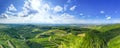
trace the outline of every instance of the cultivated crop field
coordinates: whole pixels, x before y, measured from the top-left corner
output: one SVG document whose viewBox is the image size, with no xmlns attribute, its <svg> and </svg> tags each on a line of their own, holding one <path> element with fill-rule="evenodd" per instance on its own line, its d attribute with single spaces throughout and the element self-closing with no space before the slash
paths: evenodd
<svg viewBox="0 0 120 48">
<path fill-rule="evenodd" d="M 58 26 L 54 25 L 50 26 L 46 25 L 42 26 L 44 25 L 25 25 L 21 24 L 23 25 L 17 24 L 0 24 L 0 48 L 120 48 L 120 24 L 116 24 L 100 25 L 81 25 L 83 26 L 77 25 L 60 25 Z"/>
</svg>

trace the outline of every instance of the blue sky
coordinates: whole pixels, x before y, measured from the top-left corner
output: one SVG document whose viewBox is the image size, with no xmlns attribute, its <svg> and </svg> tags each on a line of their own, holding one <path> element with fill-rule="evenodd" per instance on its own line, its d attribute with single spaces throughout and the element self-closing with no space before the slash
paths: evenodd
<svg viewBox="0 0 120 48">
<path fill-rule="evenodd" d="M 0 6 L 0 23 L 43 23 L 60 24 L 82 24 L 80 23 L 85 24 L 94 24 L 111 23 L 120 23 L 120 0 L 1 0 L 0 3 L 1 3 Z"/>
</svg>

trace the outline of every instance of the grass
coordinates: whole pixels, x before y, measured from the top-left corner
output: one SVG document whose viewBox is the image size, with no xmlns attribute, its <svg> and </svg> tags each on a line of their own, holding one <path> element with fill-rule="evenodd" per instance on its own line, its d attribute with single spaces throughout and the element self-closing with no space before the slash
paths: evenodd
<svg viewBox="0 0 120 48">
<path fill-rule="evenodd" d="M 108 42 L 108 48 L 120 48 L 120 35 L 112 39 Z"/>
<path fill-rule="evenodd" d="M 77 25 L 77 27 L 65 26 L 41 26 L 27 25 L 15 26 L 13 27 L 9 25 L 0 25 L 0 48 L 11 48 L 9 47 L 14 48 L 120 48 L 119 45 L 120 47 L 120 24 L 116 24 L 112 25 L 106 25 L 90 26 L 85 27 L 87 28 L 82 27 L 78 27 Z"/>
</svg>

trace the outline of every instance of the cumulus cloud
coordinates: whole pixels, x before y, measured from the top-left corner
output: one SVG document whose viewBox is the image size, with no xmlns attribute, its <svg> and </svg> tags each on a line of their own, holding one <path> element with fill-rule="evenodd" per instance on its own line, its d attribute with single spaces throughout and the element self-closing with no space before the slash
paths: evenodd
<svg viewBox="0 0 120 48">
<path fill-rule="evenodd" d="M 75 5 L 71 7 L 70 10 L 73 11 L 74 11 L 77 6 L 75 6 Z"/>
<path fill-rule="evenodd" d="M 100 11 L 101 14 L 106 13 L 104 11 Z"/>
<path fill-rule="evenodd" d="M 0 17 L 4 19 L 5 17 L 6 19 L 9 18 L 7 14 L 3 13 L 3 15 L 2 13 Z"/>
<path fill-rule="evenodd" d="M 113 18 L 109 15 L 105 15 L 106 19 L 107 20 L 109 20 Z"/>
<path fill-rule="evenodd" d="M 105 18 L 108 20 L 112 19 L 111 18 L 110 16 Z"/>
<path fill-rule="evenodd" d="M 67 5 L 64 7 L 59 6 L 61 5 L 54 6 L 50 4 L 41 2 L 45 0 L 25 0 L 25 2 L 22 8 L 22 11 L 16 12 L 17 13 L 13 12 L 10 11 L 17 11 L 13 5 L 10 5 L 10 7 L 8 7 L 13 9 L 9 9 L 4 12 L 6 13 L 2 13 L 1 16 L 5 18 L 4 19 L 0 19 L 0 23 L 44 23 L 59 24 L 70 24 L 77 23 L 75 24 L 85 23 L 89 23 L 94 22 L 92 23 L 97 23 L 97 21 L 99 21 L 101 24 L 102 22 L 101 20 L 101 23 L 99 20 L 97 20 L 93 22 L 93 20 L 88 20 L 78 19 L 75 17 L 76 16 L 68 13 L 63 12 L 65 13 L 59 13 L 61 14 L 57 13 L 57 12 L 60 12 L 67 9 Z M 73 6 L 69 9 L 72 11 L 74 11 L 76 7 L 77 6 Z M 108 19 L 111 19 L 111 17 L 108 17 Z M 80 15 L 83 15 L 81 12 Z M 56 13 L 54 13 L 52 12 L 56 12 Z"/>
<path fill-rule="evenodd" d="M 43 10 L 50 11 L 48 10 L 52 10 L 51 9 L 50 5 L 46 4 L 43 5 Z"/>
<path fill-rule="evenodd" d="M 74 16 L 75 15 L 72 15 L 68 13 L 59 14 L 57 13 L 50 13 L 53 12 L 59 12 L 63 11 L 63 8 L 62 7 L 58 5 L 54 7 L 50 7 L 52 6 L 47 3 L 42 3 L 41 4 L 42 0 L 25 0 L 25 2 L 22 8 L 24 10 L 17 13 L 11 12 L 9 11 L 11 10 L 6 10 L 6 12 L 2 14 L 4 15 L 4 16 L 8 18 L 9 19 L 1 19 L 0 22 L 3 23 L 57 23 L 55 24 L 60 23 L 71 23 L 76 22 L 76 20 Z"/>
<path fill-rule="evenodd" d="M 5 12 L 0 15 L 1 17 L 0 18 L 5 19 L 9 19 L 10 17 L 11 15 L 11 17 L 16 15 L 16 12 L 17 10 L 13 4 L 12 4 L 9 6 L 8 7 Z"/>
<path fill-rule="evenodd" d="M 57 5 L 58 6 L 54 7 L 54 11 L 56 12 L 60 12 L 64 9 L 62 7 Z"/>
<path fill-rule="evenodd" d="M 30 0 L 29 2 L 32 4 L 29 6 L 33 7 L 31 8 L 35 10 L 39 10 L 39 8 L 40 8 L 42 4 L 42 0 Z"/>
<path fill-rule="evenodd" d="M 9 11 L 17 11 L 17 10 L 13 4 L 11 4 L 8 8 Z"/>
</svg>

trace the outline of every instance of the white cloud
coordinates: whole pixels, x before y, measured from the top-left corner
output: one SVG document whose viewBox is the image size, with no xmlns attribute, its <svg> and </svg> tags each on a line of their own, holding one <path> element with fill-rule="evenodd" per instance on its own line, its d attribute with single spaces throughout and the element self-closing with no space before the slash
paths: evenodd
<svg viewBox="0 0 120 48">
<path fill-rule="evenodd" d="M 43 5 L 43 10 L 49 11 L 50 9 L 51 11 L 50 5 L 46 4 Z"/>
<path fill-rule="evenodd" d="M 8 8 L 9 11 L 17 11 L 17 10 L 13 4 L 11 4 Z"/>
<path fill-rule="evenodd" d="M 26 0 L 24 6 L 23 7 L 23 11 L 17 12 L 19 13 L 10 12 L 10 10 L 6 10 L 4 14 L 3 12 L 2 16 L 6 17 L 8 19 L 0 19 L 0 23 L 45 23 L 60 24 L 64 24 L 77 23 L 75 24 L 79 23 L 77 24 L 82 23 L 92 23 L 90 22 L 95 23 L 103 23 L 103 21 L 98 20 L 92 21 L 94 20 L 88 20 L 84 19 L 86 20 L 80 19 L 75 18 L 75 16 L 71 14 L 67 13 L 60 14 L 56 13 L 51 13 L 54 12 L 59 12 L 63 11 L 63 8 L 62 7 L 58 5 L 54 7 L 51 7 L 53 6 L 47 3 L 42 3 L 41 4 L 42 0 Z M 36 13 L 30 14 L 28 13 L 32 10 L 37 11 Z M 73 11 L 76 7 L 77 6 L 74 6 L 70 9 Z M 111 19 L 111 17 L 108 17 L 108 19 Z M 81 12 L 80 15 L 83 15 Z"/>
<path fill-rule="evenodd" d="M 101 14 L 106 13 L 104 11 L 100 11 Z"/>
<path fill-rule="evenodd" d="M 75 6 L 75 5 L 71 7 L 70 10 L 73 11 L 74 11 L 77 6 Z"/>
<path fill-rule="evenodd" d="M 74 19 L 74 16 L 67 13 L 63 13 L 62 15 L 61 13 L 61 17 L 65 19 L 68 19 L 66 18 L 70 19 Z"/>
<path fill-rule="evenodd" d="M 63 9 L 62 7 L 57 5 L 58 6 L 54 7 L 54 11 L 56 12 L 60 12 L 64 10 Z"/>
<path fill-rule="evenodd" d="M 4 18 L 8 18 L 10 17 L 6 14 L 4 13 L 0 15 Z"/>
<path fill-rule="evenodd" d="M 31 0 L 30 3 L 31 3 L 31 7 L 36 10 L 39 10 L 40 6 L 41 8 L 42 0 Z"/>
<path fill-rule="evenodd" d="M 0 15 L 6 19 L 9 19 L 11 15 L 12 16 L 16 15 L 16 13 L 15 13 L 17 10 L 13 4 L 11 4 L 4 13 L 3 13 Z M 14 12 L 14 13 L 13 14 L 13 12 Z"/>
<path fill-rule="evenodd" d="M 105 18 L 108 20 L 112 19 L 111 18 L 110 16 Z"/>
<path fill-rule="evenodd" d="M 5 14 L 7 16 L 8 16 L 9 19 L 4 19 L 0 20 L 1 21 L 4 23 L 72 23 L 74 22 L 70 22 L 74 20 L 75 21 L 74 15 L 71 15 L 67 13 L 59 14 L 56 13 L 54 14 L 55 13 L 51 14 L 52 11 L 56 12 L 60 12 L 64 10 L 63 9 L 62 7 L 58 5 L 54 7 L 52 7 L 48 4 L 46 3 L 44 4 L 42 3 L 38 5 L 34 6 L 32 5 L 36 3 L 33 3 L 37 1 L 27 0 L 29 1 L 25 1 L 25 3 L 23 7 L 23 11 L 16 13 L 16 16 L 12 14 L 14 12 L 10 12 L 11 15 L 7 14 L 6 12 L 9 12 L 9 10 L 6 10 Z M 34 14 L 29 14 L 30 10 L 34 10 L 38 12 Z M 50 8 L 55 8 L 53 10 Z M 24 17 L 25 16 L 27 17 Z"/>
<path fill-rule="evenodd" d="M 106 20 L 110 20 L 112 17 L 109 15 L 105 15 L 106 19 Z"/>
<path fill-rule="evenodd" d="M 32 4 L 28 1 L 25 1 L 23 8 L 22 6 L 23 11 L 19 12 L 17 15 L 17 16 L 22 17 L 28 14 L 30 8 L 31 8 L 30 4 Z"/>
</svg>

